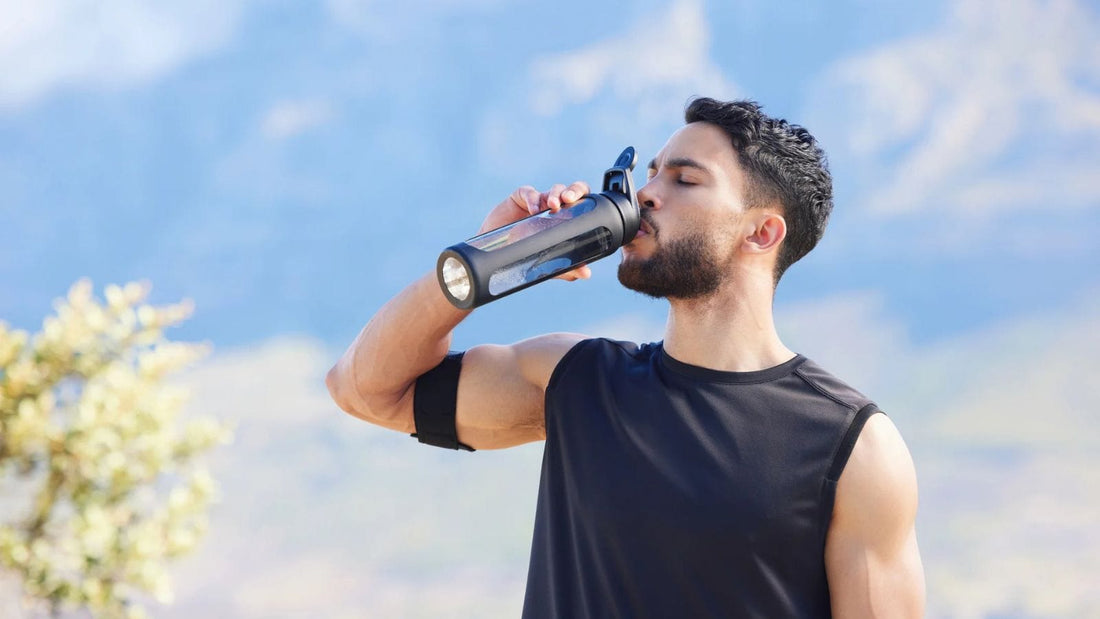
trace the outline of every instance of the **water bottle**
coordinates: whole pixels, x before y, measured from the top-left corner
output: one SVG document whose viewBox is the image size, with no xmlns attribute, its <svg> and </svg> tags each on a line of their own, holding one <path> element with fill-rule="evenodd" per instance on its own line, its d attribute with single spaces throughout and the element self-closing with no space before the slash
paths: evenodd
<svg viewBox="0 0 1100 619">
<path fill-rule="evenodd" d="M 480 306 L 609 255 L 633 239 L 640 226 L 640 214 L 631 173 L 636 163 L 634 147 L 627 147 L 604 175 L 602 190 L 597 194 L 587 194 L 575 203 L 556 212 L 544 211 L 453 245 L 444 250 L 437 261 L 437 278 L 446 297 L 457 308 L 468 309 Z"/>
</svg>

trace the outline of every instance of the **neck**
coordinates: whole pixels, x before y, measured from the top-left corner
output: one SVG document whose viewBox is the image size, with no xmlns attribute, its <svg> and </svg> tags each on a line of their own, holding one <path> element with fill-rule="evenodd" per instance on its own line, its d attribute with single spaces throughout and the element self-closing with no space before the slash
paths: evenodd
<svg viewBox="0 0 1100 619">
<path fill-rule="evenodd" d="M 663 345 L 670 356 L 684 363 L 718 370 L 740 372 L 761 370 L 779 365 L 796 355 L 780 341 L 774 325 L 772 308 L 774 289 L 770 278 L 741 272 L 740 277 L 732 278 L 713 295 L 699 299 L 670 299 L 670 308 Z"/>
</svg>

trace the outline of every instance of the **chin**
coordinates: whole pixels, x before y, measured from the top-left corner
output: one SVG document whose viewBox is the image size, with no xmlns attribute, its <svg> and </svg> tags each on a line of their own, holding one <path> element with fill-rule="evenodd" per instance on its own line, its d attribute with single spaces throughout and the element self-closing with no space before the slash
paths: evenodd
<svg viewBox="0 0 1100 619">
<path fill-rule="evenodd" d="M 631 259 L 638 259 L 646 257 L 652 253 L 653 249 L 649 247 L 648 251 L 644 250 L 633 242 L 622 247 L 622 257 L 624 262 Z"/>
<path fill-rule="evenodd" d="M 619 267 L 621 269 L 625 267 L 637 267 L 648 261 L 647 257 L 636 254 L 626 254 L 624 253 L 620 262 Z"/>
</svg>

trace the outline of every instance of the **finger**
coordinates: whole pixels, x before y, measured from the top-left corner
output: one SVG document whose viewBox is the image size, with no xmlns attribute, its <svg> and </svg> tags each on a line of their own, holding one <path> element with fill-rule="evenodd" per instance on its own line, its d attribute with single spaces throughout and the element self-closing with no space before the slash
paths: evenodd
<svg viewBox="0 0 1100 619">
<path fill-rule="evenodd" d="M 591 269 L 586 264 L 557 276 L 556 278 L 566 281 L 576 281 L 582 279 L 590 279 L 592 275 Z"/>
<path fill-rule="evenodd" d="M 573 183 L 562 192 L 561 197 L 564 203 L 572 203 L 591 192 L 589 186 L 585 181 L 577 181 Z"/>
<path fill-rule="evenodd" d="M 537 213 L 539 209 L 540 193 L 532 186 L 526 185 L 516 189 L 510 197 L 514 204 L 519 208 L 530 214 Z"/>
<path fill-rule="evenodd" d="M 540 192 L 532 186 L 525 186 L 525 198 L 529 211 L 533 214 L 537 214 L 540 209 Z"/>
<path fill-rule="evenodd" d="M 566 189 L 565 185 L 559 183 L 552 186 L 550 190 L 546 194 L 546 202 L 547 206 L 550 210 L 555 212 L 560 210 L 562 202 L 561 195 Z"/>
</svg>

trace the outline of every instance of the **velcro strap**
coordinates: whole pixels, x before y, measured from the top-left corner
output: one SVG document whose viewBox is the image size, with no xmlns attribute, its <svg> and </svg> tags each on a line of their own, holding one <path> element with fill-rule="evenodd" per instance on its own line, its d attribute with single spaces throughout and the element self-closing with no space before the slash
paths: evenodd
<svg viewBox="0 0 1100 619">
<path fill-rule="evenodd" d="M 416 432 L 411 435 L 422 443 L 444 448 L 474 451 L 472 447 L 458 441 L 456 427 L 457 392 L 463 352 L 452 352 L 447 355 L 440 364 L 419 377 L 415 384 L 413 408 Z"/>
</svg>

